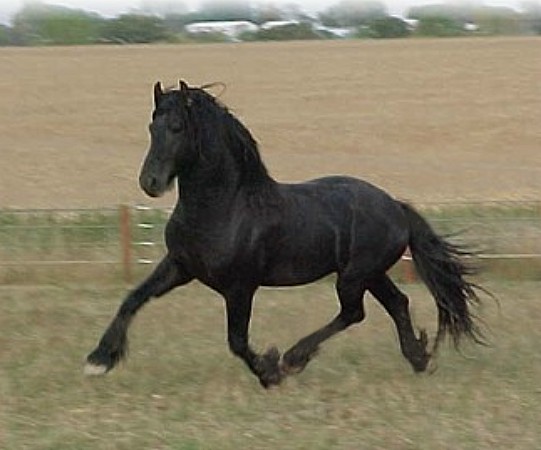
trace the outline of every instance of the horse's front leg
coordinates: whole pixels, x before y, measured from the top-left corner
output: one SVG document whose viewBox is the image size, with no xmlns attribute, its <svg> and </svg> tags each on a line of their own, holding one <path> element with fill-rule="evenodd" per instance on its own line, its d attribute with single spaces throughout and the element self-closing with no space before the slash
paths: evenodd
<svg viewBox="0 0 541 450">
<path fill-rule="evenodd" d="M 226 307 L 228 341 L 230 349 L 233 353 L 244 361 L 249 368 L 258 378 L 262 386 L 266 388 L 280 383 L 282 378 L 279 366 L 280 354 L 276 348 L 269 349 L 265 354 L 259 355 L 252 350 L 249 344 L 248 333 L 251 316 L 253 296 L 255 289 L 239 289 L 237 288 L 232 290 L 224 295 Z"/>
<path fill-rule="evenodd" d="M 125 356 L 127 349 L 127 330 L 137 311 L 149 300 L 153 297 L 160 297 L 175 287 L 189 282 L 194 278 L 189 276 L 179 264 L 167 256 L 159 264 L 151 275 L 140 285 L 128 295 L 121 305 L 116 315 L 102 337 L 96 349 L 88 355 L 85 373 L 89 375 L 100 375 L 109 371 Z"/>
</svg>

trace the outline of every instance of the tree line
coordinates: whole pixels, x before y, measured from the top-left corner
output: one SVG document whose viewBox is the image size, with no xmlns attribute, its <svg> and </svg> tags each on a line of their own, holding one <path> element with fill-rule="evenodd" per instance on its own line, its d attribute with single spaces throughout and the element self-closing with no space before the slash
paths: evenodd
<svg viewBox="0 0 541 450">
<path fill-rule="evenodd" d="M 329 30 L 341 28 L 351 30 L 350 37 L 365 38 L 391 38 L 413 36 L 459 36 L 467 34 L 488 35 L 541 35 L 541 4 L 536 2 L 525 3 L 521 12 L 503 7 L 494 7 L 471 4 L 460 5 L 441 4 L 413 7 L 408 11 L 406 20 L 389 15 L 386 5 L 376 0 L 342 0 L 313 16 L 308 16 L 296 5 L 280 6 L 269 4 L 254 6 L 244 0 L 210 0 L 202 3 L 198 11 L 189 11 L 180 1 L 174 9 L 159 9 L 160 2 L 149 2 L 139 11 L 108 18 L 84 10 L 37 3 L 27 4 L 14 15 L 10 25 L 0 25 L 0 45 L 34 46 L 39 45 L 77 45 L 107 43 L 129 43 L 182 42 L 198 40 L 226 40 L 226 36 L 191 36 L 184 31 L 187 24 L 204 21 L 248 21 L 257 24 L 273 21 L 289 21 L 285 26 L 244 34 L 240 40 L 320 39 L 336 37 Z"/>
</svg>

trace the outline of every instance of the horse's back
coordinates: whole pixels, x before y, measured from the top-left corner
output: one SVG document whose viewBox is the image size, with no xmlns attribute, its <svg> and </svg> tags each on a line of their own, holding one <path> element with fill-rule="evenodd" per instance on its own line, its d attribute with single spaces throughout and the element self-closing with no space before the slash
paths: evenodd
<svg viewBox="0 0 541 450">
<path fill-rule="evenodd" d="M 382 270 L 393 264 L 405 247 L 408 237 L 403 211 L 399 204 L 382 190 L 362 180 L 350 177 L 332 176 L 295 184 L 280 184 L 279 189 L 282 200 L 279 231 L 275 236 L 275 245 L 269 247 L 273 249 L 267 261 L 269 270 L 265 284 L 302 284 L 332 272 L 340 272 L 357 261 L 361 265 L 361 260 Z"/>
<path fill-rule="evenodd" d="M 296 208 L 302 213 L 313 217 L 317 221 L 316 213 L 332 222 L 336 226 L 348 229 L 357 234 L 365 234 L 370 229 L 390 230 L 392 233 L 407 226 L 401 204 L 380 188 L 366 181 L 352 177 L 342 176 L 329 176 L 298 184 L 286 185 L 282 188 L 289 191 L 289 197 L 293 199 Z"/>
<path fill-rule="evenodd" d="M 301 183 L 280 185 L 283 197 L 292 202 L 298 207 L 305 205 L 308 209 L 312 208 L 319 212 L 326 214 L 346 216 L 353 214 L 359 217 L 359 215 L 367 219 L 372 218 L 377 221 L 390 222 L 399 221 L 404 218 L 400 204 L 382 189 L 366 181 L 357 178 L 345 176 L 328 176 Z"/>
</svg>

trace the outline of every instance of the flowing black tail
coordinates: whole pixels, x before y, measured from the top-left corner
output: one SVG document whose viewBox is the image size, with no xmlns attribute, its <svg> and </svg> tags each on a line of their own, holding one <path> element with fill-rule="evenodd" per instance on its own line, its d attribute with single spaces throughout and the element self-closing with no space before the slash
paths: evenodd
<svg viewBox="0 0 541 450">
<path fill-rule="evenodd" d="M 480 300 L 476 290 L 484 290 L 478 286 L 467 281 L 465 277 L 473 273 L 473 269 L 464 263 L 464 258 L 473 254 L 456 246 L 436 234 L 426 220 L 410 205 L 402 203 L 409 225 L 410 234 L 409 245 L 415 267 L 421 279 L 427 286 L 436 302 L 438 313 L 438 329 L 434 346 L 434 351 L 448 333 L 456 347 L 459 344 L 461 337 L 465 336 L 477 343 L 484 344 L 484 339 L 481 331 L 470 311 L 470 306 L 479 304 Z"/>
</svg>

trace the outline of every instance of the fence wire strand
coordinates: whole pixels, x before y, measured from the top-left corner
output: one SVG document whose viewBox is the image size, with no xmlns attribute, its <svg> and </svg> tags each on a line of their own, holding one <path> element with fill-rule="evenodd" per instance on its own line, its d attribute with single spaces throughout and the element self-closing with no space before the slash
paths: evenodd
<svg viewBox="0 0 541 450">
<path fill-rule="evenodd" d="M 92 209 L 36 209 L 0 210 L 0 268 L 10 268 L 99 265 L 107 266 L 133 264 L 150 265 L 156 263 L 164 253 L 163 230 L 172 208 L 155 208 L 138 205 L 131 207 Z M 483 246 L 478 259 L 493 260 L 541 260 L 541 202 L 439 202 L 416 205 L 439 233 L 452 235 L 458 230 L 462 230 L 459 237 L 467 242 Z M 121 217 L 128 211 L 130 225 L 127 230 L 123 227 Z M 126 261 L 126 244 L 129 248 L 132 261 Z M 405 255 L 402 259 L 409 261 L 412 257 Z"/>
</svg>

